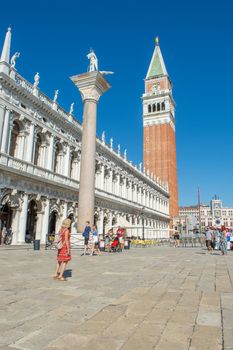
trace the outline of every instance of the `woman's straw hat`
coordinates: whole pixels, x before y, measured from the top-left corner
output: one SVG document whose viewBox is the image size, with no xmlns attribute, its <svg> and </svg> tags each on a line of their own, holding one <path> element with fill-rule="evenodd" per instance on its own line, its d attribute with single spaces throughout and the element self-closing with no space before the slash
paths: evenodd
<svg viewBox="0 0 233 350">
<path fill-rule="evenodd" d="M 63 228 L 70 228 L 71 224 L 71 220 L 69 218 L 65 218 L 67 219 L 63 220 L 62 225 Z"/>
</svg>

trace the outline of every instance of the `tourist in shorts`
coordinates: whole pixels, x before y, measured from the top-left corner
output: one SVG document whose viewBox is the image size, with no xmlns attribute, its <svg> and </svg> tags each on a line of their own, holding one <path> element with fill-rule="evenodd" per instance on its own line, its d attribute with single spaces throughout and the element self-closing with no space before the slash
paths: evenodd
<svg viewBox="0 0 233 350">
<path fill-rule="evenodd" d="M 92 233 L 93 237 L 93 243 L 92 250 L 90 255 L 92 256 L 94 254 L 95 250 L 96 252 L 100 257 L 101 253 L 99 249 L 99 237 L 97 229 L 97 228 L 94 224 Z"/>
<path fill-rule="evenodd" d="M 180 237 L 178 233 L 176 233 L 175 232 L 174 237 L 175 242 L 174 247 L 179 247 L 180 239 Z"/>
<path fill-rule="evenodd" d="M 206 244 L 207 250 L 209 254 L 212 252 L 212 232 L 209 227 L 206 232 Z"/>
</svg>

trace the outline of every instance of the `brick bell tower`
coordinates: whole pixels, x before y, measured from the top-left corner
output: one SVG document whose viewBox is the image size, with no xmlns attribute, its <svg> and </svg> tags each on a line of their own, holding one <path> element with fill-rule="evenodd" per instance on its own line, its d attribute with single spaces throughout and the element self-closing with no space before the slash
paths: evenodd
<svg viewBox="0 0 233 350">
<path fill-rule="evenodd" d="M 166 69 L 161 51 L 160 49 L 158 37 L 157 37 L 154 51 L 146 77 L 145 82 L 145 92 L 142 97 L 143 103 L 144 150 L 144 168 L 160 178 L 164 181 L 168 182 L 170 195 L 170 215 L 171 219 L 178 214 L 178 194 L 177 173 L 176 150 L 175 117 L 175 102 L 172 95 L 172 84 Z"/>
</svg>

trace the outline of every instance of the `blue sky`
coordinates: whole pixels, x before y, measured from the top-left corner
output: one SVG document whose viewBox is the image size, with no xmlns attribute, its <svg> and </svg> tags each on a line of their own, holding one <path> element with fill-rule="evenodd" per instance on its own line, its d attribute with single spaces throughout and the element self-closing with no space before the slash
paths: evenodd
<svg viewBox="0 0 233 350">
<path fill-rule="evenodd" d="M 38 71 L 41 77 L 39 88 L 52 98 L 56 88 L 60 90 L 58 101 L 68 111 L 71 102 L 75 101 L 75 114 L 80 121 L 82 117 L 82 104 L 77 90 L 68 77 L 86 71 L 88 64 L 86 56 L 90 48 L 94 49 L 98 57 L 100 70 L 111 70 L 116 73 L 108 78 L 113 87 L 101 99 L 98 109 L 98 136 L 105 130 L 107 139 L 114 138 L 114 145 L 121 144 L 122 151 L 127 148 L 128 158 L 139 164 L 142 158 L 142 111 L 141 96 L 144 90 L 144 80 L 154 48 L 154 37 L 159 34 L 161 48 L 168 71 L 173 82 L 173 93 L 176 101 L 178 177 L 179 181 L 179 204 L 184 205 L 195 204 L 197 200 L 197 188 L 199 184 L 202 202 L 208 202 L 214 194 L 220 195 L 226 205 L 233 205 L 233 115 L 232 108 L 233 48 L 232 44 L 233 30 L 233 5 L 231 1 L 156 1 L 142 1 L 138 3 L 134 1 L 81 1 L 77 0 L 55 1 L 40 1 L 36 7 L 33 1 L 13 1 L 9 3 L 5 2 L 1 4 L 0 26 L 0 38 L 2 43 L 8 26 L 12 25 L 12 53 L 20 50 L 21 56 L 17 63 L 17 68 L 20 74 L 32 82 L 34 74 Z"/>
</svg>

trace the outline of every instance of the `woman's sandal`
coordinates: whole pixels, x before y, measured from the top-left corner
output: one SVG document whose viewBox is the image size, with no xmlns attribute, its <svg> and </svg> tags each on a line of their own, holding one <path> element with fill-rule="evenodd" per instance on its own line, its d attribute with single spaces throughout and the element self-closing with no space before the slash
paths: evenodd
<svg viewBox="0 0 233 350">
<path fill-rule="evenodd" d="M 60 274 L 59 273 L 56 275 L 52 275 L 53 280 L 54 279 L 58 279 Z"/>
</svg>

